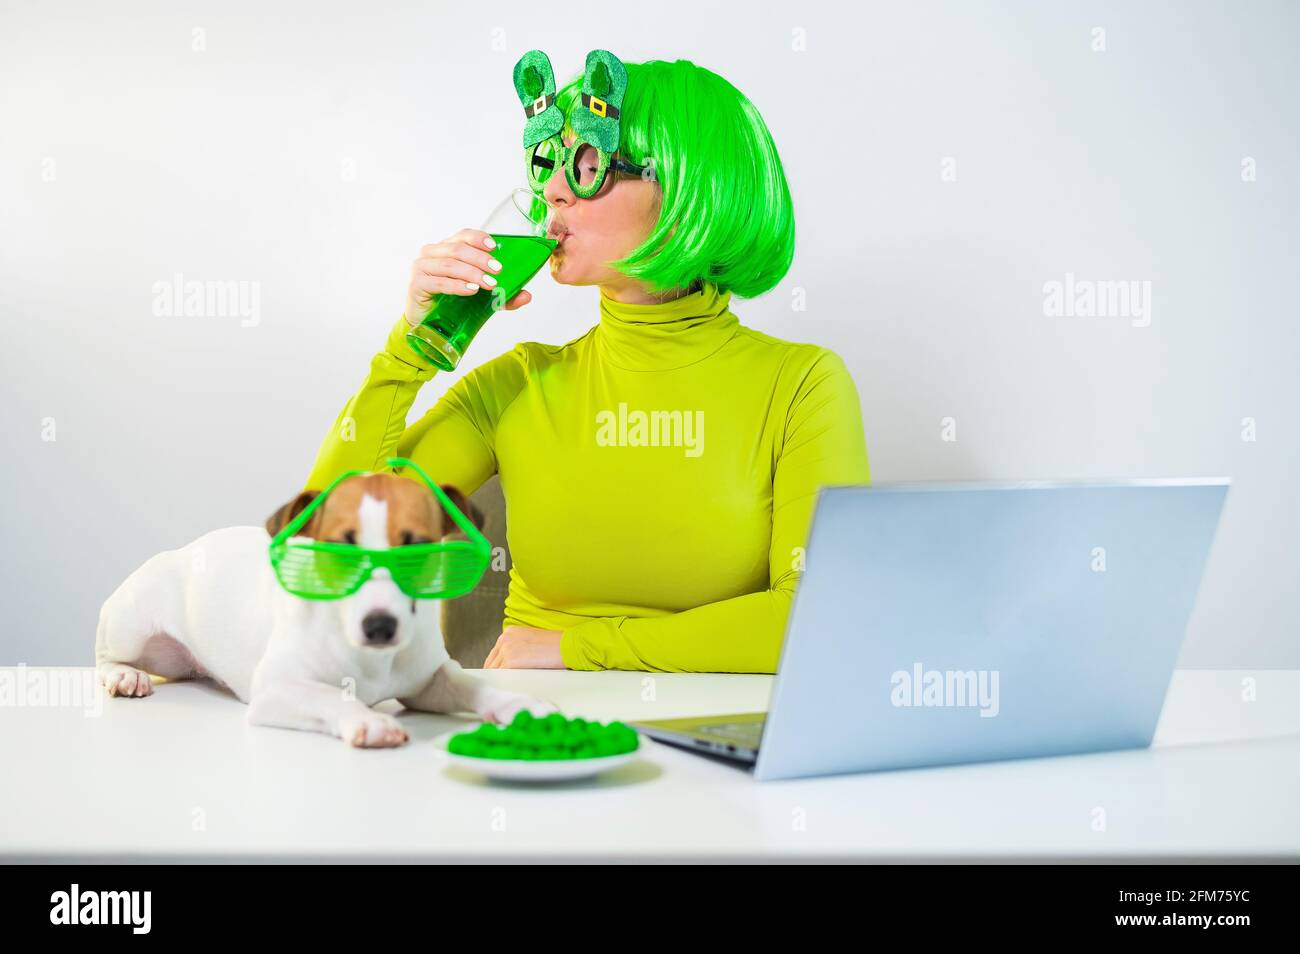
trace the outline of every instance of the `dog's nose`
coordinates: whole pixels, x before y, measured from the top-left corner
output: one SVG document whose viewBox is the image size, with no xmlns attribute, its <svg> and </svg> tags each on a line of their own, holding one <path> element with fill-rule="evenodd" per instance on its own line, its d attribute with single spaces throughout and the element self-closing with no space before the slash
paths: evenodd
<svg viewBox="0 0 1300 954">
<path fill-rule="evenodd" d="M 362 631 L 368 643 L 379 645 L 387 644 L 393 641 L 397 627 L 397 618 L 390 613 L 382 611 L 375 611 L 366 615 L 362 621 Z"/>
</svg>

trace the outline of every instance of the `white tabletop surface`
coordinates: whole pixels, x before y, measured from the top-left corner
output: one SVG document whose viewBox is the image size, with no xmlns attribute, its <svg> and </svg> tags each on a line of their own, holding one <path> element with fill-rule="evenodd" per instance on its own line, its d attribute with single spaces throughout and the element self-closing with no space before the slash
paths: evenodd
<svg viewBox="0 0 1300 954">
<path fill-rule="evenodd" d="M 147 699 L 53 706 L 32 699 L 0 698 L 0 854 L 8 858 L 84 858 L 108 860 L 267 858 L 422 860 L 849 857 L 881 860 L 1082 858 L 1157 859 L 1276 858 L 1300 854 L 1300 671 L 1182 671 L 1175 673 L 1153 748 L 1137 751 L 759 783 L 742 767 L 653 743 L 637 761 L 596 779 L 545 786 L 497 782 L 442 763 L 429 740 L 472 719 L 402 712 L 413 742 L 397 750 L 358 750 L 325 735 L 247 726 L 243 704 L 201 682 L 164 684 Z M 480 674 L 496 684 L 553 699 L 571 716 L 626 720 L 765 710 L 771 681 L 767 676 L 489 670 Z M 10 685 L 31 680 L 31 670 L 9 669 Z"/>
</svg>

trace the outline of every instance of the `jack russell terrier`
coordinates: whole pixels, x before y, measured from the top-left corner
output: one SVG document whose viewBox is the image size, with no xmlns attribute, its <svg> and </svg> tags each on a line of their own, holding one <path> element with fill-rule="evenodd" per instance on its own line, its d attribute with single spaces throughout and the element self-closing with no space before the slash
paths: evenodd
<svg viewBox="0 0 1300 954">
<path fill-rule="evenodd" d="M 233 527 L 210 532 L 182 548 L 157 554 L 132 573 L 102 606 L 96 633 L 97 676 L 111 696 L 145 697 L 154 691 L 148 672 L 170 679 L 208 678 L 227 688 L 248 705 L 249 723 L 331 733 L 358 747 L 400 746 L 410 738 L 398 719 L 369 707 L 394 697 L 409 709 L 439 713 L 472 711 L 488 722 L 507 723 L 523 708 L 540 717 L 558 710 L 549 703 L 492 687 L 466 672 L 447 653 L 438 623 L 436 600 L 406 597 L 384 569 L 377 569 L 354 594 L 340 599 L 312 600 L 292 596 L 278 584 L 268 556 L 268 542 L 318 495 L 306 490 L 270 516 L 265 527 Z M 390 473 L 350 476 L 338 484 L 296 535 L 378 549 L 440 540 L 458 528 L 425 484 Z M 481 529 L 483 517 L 453 486 L 440 485 L 451 501 Z"/>
</svg>

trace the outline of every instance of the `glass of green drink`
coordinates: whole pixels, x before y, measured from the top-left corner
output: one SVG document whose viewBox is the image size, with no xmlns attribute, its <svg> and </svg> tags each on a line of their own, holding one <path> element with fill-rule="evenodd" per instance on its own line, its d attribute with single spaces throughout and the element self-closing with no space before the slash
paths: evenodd
<svg viewBox="0 0 1300 954">
<path fill-rule="evenodd" d="M 444 371 L 455 369 L 474 337 L 490 317 L 499 310 L 528 283 L 551 255 L 558 243 L 547 236 L 553 210 L 529 189 L 512 190 L 481 226 L 498 243 L 492 254 L 503 266 L 494 276 L 499 283 L 493 288 L 481 288 L 472 295 L 439 294 L 434 296 L 431 310 L 421 323 L 408 332 L 407 341 L 415 351 Z"/>
</svg>

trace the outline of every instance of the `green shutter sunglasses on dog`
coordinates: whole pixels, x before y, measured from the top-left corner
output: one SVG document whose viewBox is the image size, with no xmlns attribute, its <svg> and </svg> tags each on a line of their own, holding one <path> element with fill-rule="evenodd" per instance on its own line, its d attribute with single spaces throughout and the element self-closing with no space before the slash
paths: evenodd
<svg viewBox="0 0 1300 954">
<path fill-rule="evenodd" d="M 380 549 L 330 541 L 290 539 L 302 529 L 344 479 L 368 473 L 357 469 L 341 473 L 309 505 L 273 537 L 269 546 L 270 560 L 280 585 L 290 594 L 309 600 L 336 600 L 353 594 L 379 569 L 386 570 L 402 592 L 413 599 L 451 599 L 469 592 L 478 584 L 490 561 L 491 544 L 420 466 L 405 458 L 387 458 L 386 465 L 394 468 L 409 467 L 418 474 L 468 539 L 423 543 Z"/>
</svg>

